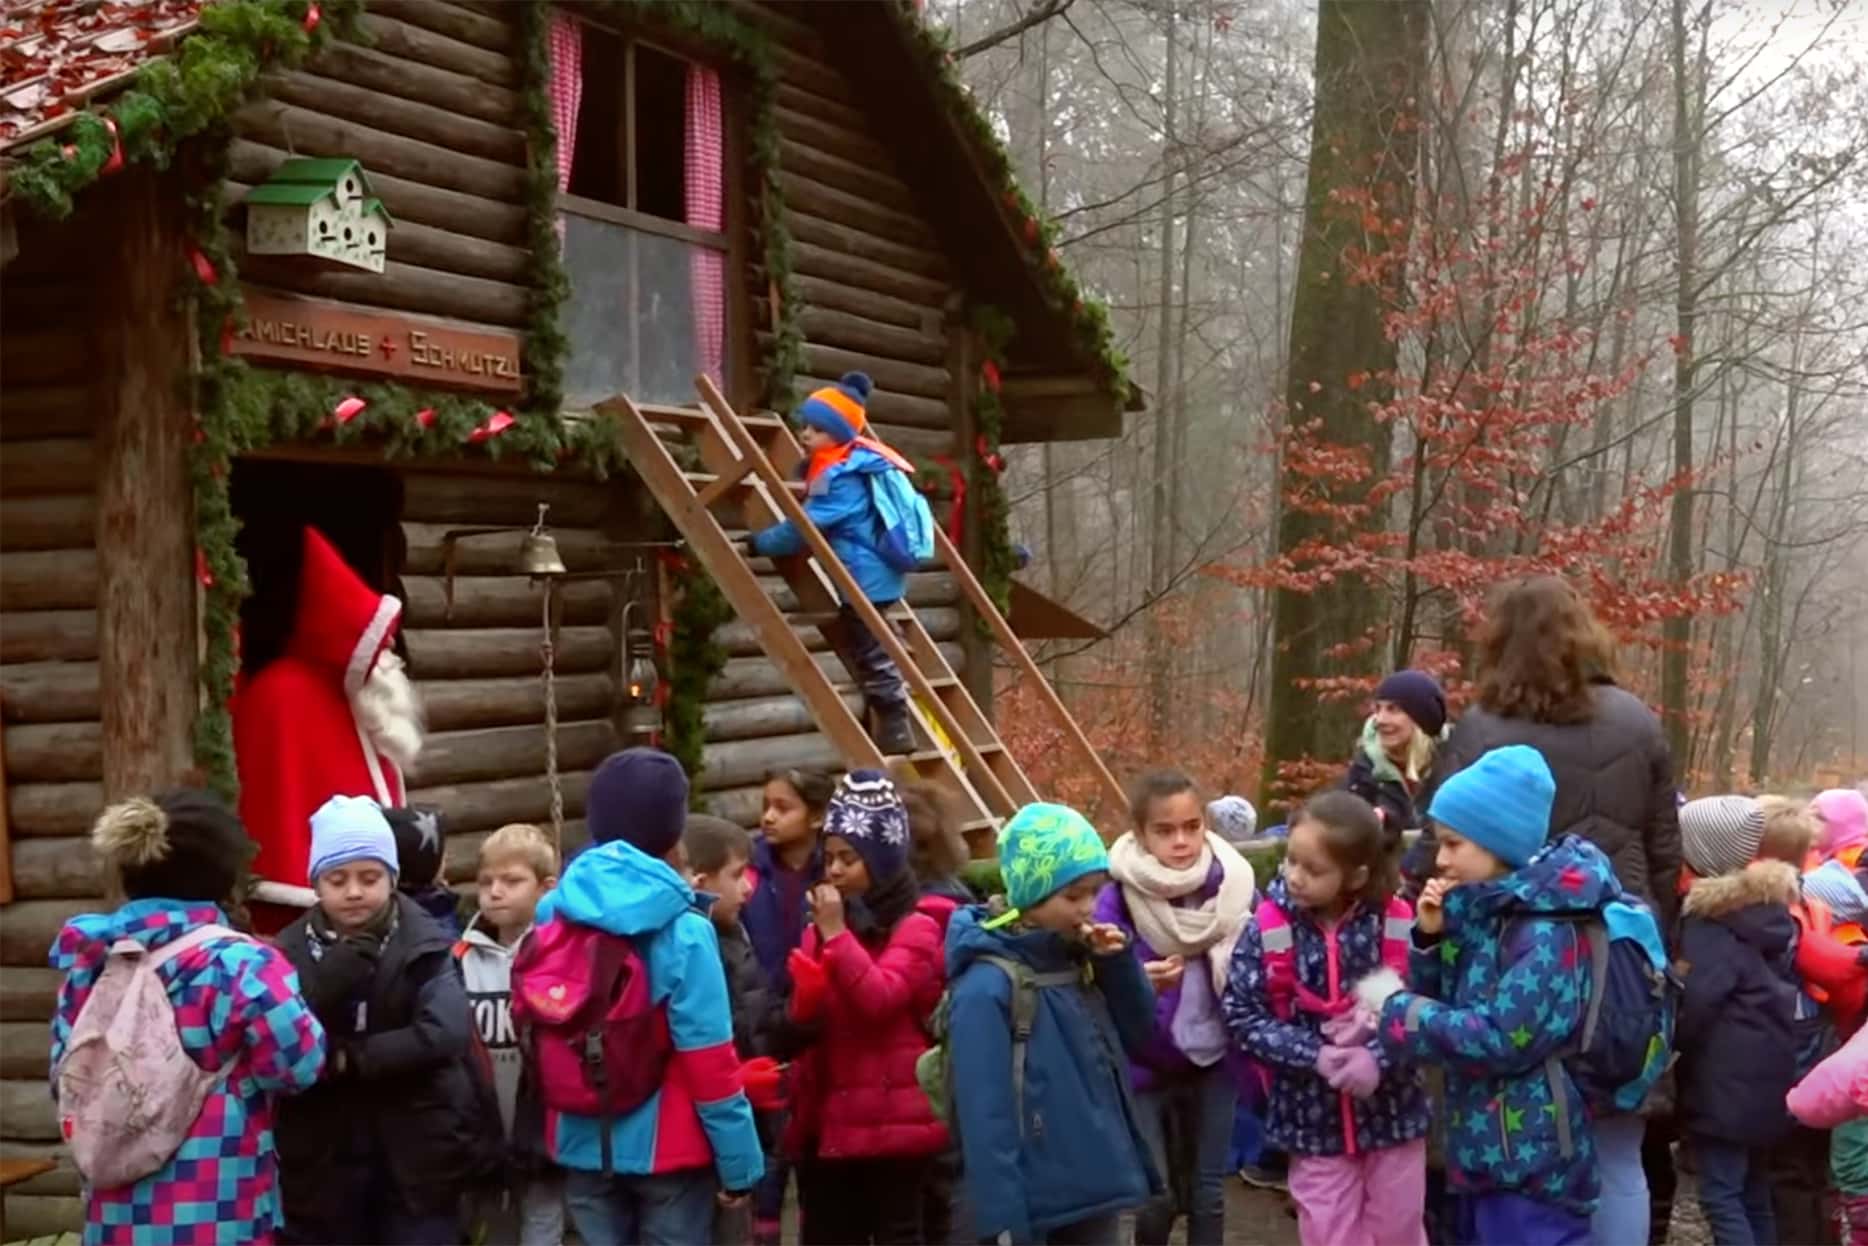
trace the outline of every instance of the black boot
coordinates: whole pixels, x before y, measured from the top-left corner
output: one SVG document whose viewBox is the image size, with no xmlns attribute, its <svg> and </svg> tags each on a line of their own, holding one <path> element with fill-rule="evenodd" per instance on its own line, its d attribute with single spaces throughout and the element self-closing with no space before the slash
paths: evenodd
<svg viewBox="0 0 1868 1246">
<path fill-rule="evenodd" d="M 879 750 L 886 756 L 897 756 L 911 754 L 916 748 L 907 702 L 878 703 L 872 707 L 874 725 L 873 738 Z"/>
</svg>

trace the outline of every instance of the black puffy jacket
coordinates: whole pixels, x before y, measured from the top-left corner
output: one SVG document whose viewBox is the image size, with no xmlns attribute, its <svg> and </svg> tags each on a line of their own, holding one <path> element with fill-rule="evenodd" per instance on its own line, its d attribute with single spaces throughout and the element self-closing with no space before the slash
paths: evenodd
<svg viewBox="0 0 1868 1246">
<path fill-rule="evenodd" d="M 286 1220 L 312 1231 L 325 1220 L 331 1199 L 347 1192 L 339 1171 L 360 1161 L 386 1164 L 404 1209 L 419 1214 L 452 1210 L 463 1192 L 497 1167 L 502 1138 L 495 1105 L 490 1122 L 486 1114 L 488 1098 L 470 1063 L 471 1022 L 466 993 L 452 959 L 450 937 L 414 900 L 397 892 L 397 926 L 383 946 L 365 1000 L 365 1024 L 359 1034 L 348 1004 L 325 1022 L 333 1048 L 347 1043 L 355 1071 L 336 1077 L 328 1061 L 325 1079 L 304 1093 L 281 1101 L 275 1130 Z M 276 940 L 313 996 L 320 966 L 311 954 L 307 915 L 289 925 Z"/>
<path fill-rule="evenodd" d="M 1555 779 L 1555 794 L 1548 839 L 1574 833 L 1590 841 L 1609 857 L 1623 887 L 1653 904 L 1664 931 L 1672 931 L 1679 905 L 1677 891 L 1682 862 L 1673 761 L 1658 720 L 1642 701 L 1604 679 L 1594 691 L 1595 711 L 1586 722 L 1559 724 L 1504 717 L 1477 706 L 1467 709 L 1440 750 L 1417 805 L 1426 811 L 1439 784 L 1492 749 L 1515 744 L 1531 745 L 1542 754 Z M 1404 864 L 1404 871 L 1416 885 L 1432 874 L 1435 849 L 1431 824 Z"/>
<path fill-rule="evenodd" d="M 1679 953 L 1686 974 L 1675 1037 L 1680 1054 L 1679 1110 L 1688 1131 L 1748 1147 L 1766 1147 L 1781 1141 L 1792 1127 L 1784 1099 L 1798 1076 L 1797 999 L 1800 988 L 1795 966 L 1797 927 L 1788 905 L 1799 895 L 1795 868 L 1780 862 L 1757 862 L 1742 872 L 1695 881 L 1685 903 Z"/>
</svg>

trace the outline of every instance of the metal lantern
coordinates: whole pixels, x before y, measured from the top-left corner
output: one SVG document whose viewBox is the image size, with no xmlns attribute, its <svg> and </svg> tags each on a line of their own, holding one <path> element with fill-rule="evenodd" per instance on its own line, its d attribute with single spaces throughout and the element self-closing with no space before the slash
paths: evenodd
<svg viewBox="0 0 1868 1246">
<path fill-rule="evenodd" d="M 654 657 L 652 636 L 649 630 L 634 622 L 642 607 L 633 599 L 626 602 L 623 608 L 623 624 L 625 675 L 625 701 L 622 716 L 624 733 L 630 735 L 655 736 L 662 730 L 663 722 L 659 693 L 660 679 Z"/>
</svg>

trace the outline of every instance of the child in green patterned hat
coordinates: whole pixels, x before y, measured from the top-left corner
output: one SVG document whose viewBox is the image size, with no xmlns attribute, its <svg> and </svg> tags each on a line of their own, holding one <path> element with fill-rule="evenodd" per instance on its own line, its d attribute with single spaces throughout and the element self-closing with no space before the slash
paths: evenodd
<svg viewBox="0 0 1868 1246">
<path fill-rule="evenodd" d="M 1108 858 L 1098 832 L 1079 814 L 1064 806 L 1034 803 L 1019 811 L 1003 830 L 998 851 L 1007 895 L 990 905 L 961 909 L 951 920 L 946 945 L 953 1121 L 960 1148 L 975 1237 L 981 1240 L 1115 1242 L 1121 1212 L 1140 1206 L 1163 1188 L 1140 1130 L 1129 1090 L 1125 1052 L 1138 1052 L 1152 1039 L 1155 994 L 1121 929 L 1092 921 L 1095 899 L 1107 876 Z"/>
</svg>

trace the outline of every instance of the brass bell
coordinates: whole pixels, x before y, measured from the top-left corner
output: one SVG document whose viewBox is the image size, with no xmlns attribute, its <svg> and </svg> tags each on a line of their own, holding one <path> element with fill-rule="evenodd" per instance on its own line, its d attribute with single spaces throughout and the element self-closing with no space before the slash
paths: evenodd
<svg viewBox="0 0 1868 1246">
<path fill-rule="evenodd" d="M 523 539 L 520 551 L 520 568 L 527 576 L 538 577 L 565 574 L 567 569 L 560 555 L 555 539 L 549 532 L 535 532 L 527 533 Z"/>
<path fill-rule="evenodd" d="M 520 566 L 523 573 L 534 578 L 565 574 L 567 570 L 558 549 L 555 539 L 546 528 L 545 521 L 548 504 L 540 503 L 537 524 L 524 536 L 520 549 Z"/>
</svg>

